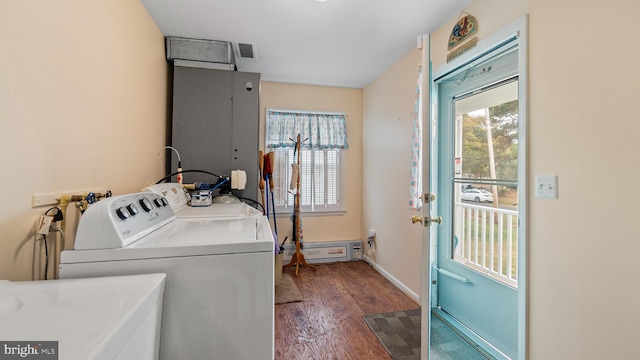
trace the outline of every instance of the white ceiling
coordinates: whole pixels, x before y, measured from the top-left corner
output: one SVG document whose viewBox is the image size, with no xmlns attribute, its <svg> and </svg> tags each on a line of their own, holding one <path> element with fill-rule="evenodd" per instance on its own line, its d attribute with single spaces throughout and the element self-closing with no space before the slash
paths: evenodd
<svg viewBox="0 0 640 360">
<path fill-rule="evenodd" d="M 236 59 L 238 71 L 259 72 L 262 80 L 268 81 L 359 88 L 363 88 L 416 46 L 417 36 L 434 31 L 457 14 L 473 0 L 329 0 L 322 2 L 311 0 L 140 0 L 164 35 L 201 39 L 256 43 L 257 59 Z"/>
</svg>

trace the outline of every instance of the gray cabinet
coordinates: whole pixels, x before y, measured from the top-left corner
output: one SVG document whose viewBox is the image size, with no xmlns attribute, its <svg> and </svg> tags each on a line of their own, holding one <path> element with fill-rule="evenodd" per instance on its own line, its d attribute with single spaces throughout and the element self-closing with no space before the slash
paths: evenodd
<svg viewBox="0 0 640 360">
<path fill-rule="evenodd" d="M 183 170 L 205 170 L 221 176 L 229 176 L 232 170 L 245 170 L 247 175 L 247 182 L 245 191 L 234 191 L 234 194 L 258 201 L 258 178 L 259 94 L 260 74 L 190 67 L 174 66 L 173 85 L 173 105 L 171 131 L 171 145 L 179 151 Z M 184 173 L 184 183 L 203 182 L 216 182 L 216 177 L 200 173 Z M 170 164 L 173 173 L 177 167 L 177 158 L 173 155 Z"/>
</svg>

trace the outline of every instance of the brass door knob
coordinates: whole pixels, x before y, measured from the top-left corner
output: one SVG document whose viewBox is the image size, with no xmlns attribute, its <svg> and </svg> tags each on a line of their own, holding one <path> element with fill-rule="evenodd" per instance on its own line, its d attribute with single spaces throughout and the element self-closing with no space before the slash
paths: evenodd
<svg viewBox="0 0 640 360">
<path fill-rule="evenodd" d="M 435 201 L 436 197 L 437 196 L 433 193 L 424 193 L 422 198 L 423 202 L 428 203 Z"/>
<path fill-rule="evenodd" d="M 421 216 L 414 216 L 416 215 L 412 216 L 411 220 L 413 224 L 418 223 L 418 222 L 422 224 L 426 227 L 431 225 L 433 223 L 442 224 L 442 218 L 441 216 L 433 217 L 427 217 L 425 218 Z"/>
</svg>

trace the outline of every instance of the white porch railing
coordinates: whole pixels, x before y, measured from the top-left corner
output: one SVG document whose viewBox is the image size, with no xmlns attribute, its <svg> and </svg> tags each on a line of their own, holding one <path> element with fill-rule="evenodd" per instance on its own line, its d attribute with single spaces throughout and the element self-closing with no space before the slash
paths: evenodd
<svg viewBox="0 0 640 360">
<path fill-rule="evenodd" d="M 455 204 L 454 259 L 464 265 L 472 269 L 513 287 L 517 287 L 517 277 L 518 211 L 494 208 L 489 205 L 476 205 L 459 202 Z"/>
</svg>

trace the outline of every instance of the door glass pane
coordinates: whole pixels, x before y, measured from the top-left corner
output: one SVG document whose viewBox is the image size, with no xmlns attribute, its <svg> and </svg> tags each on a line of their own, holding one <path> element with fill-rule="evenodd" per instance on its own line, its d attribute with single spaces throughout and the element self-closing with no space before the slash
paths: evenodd
<svg viewBox="0 0 640 360">
<path fill-rule="evenodd" d="M 511 78 L 485 88 L 479 89 L 454 99 L 455 118 L 454 133 L 454 170 L 452 188 L 454 192 L 454 239 L 451 252 L 455 260 L 476 271 L 513 286 L 517 284 L 517 214 L 518 191 L 517 187 L 518 123 L 518 78 Z"/>
</svg>

